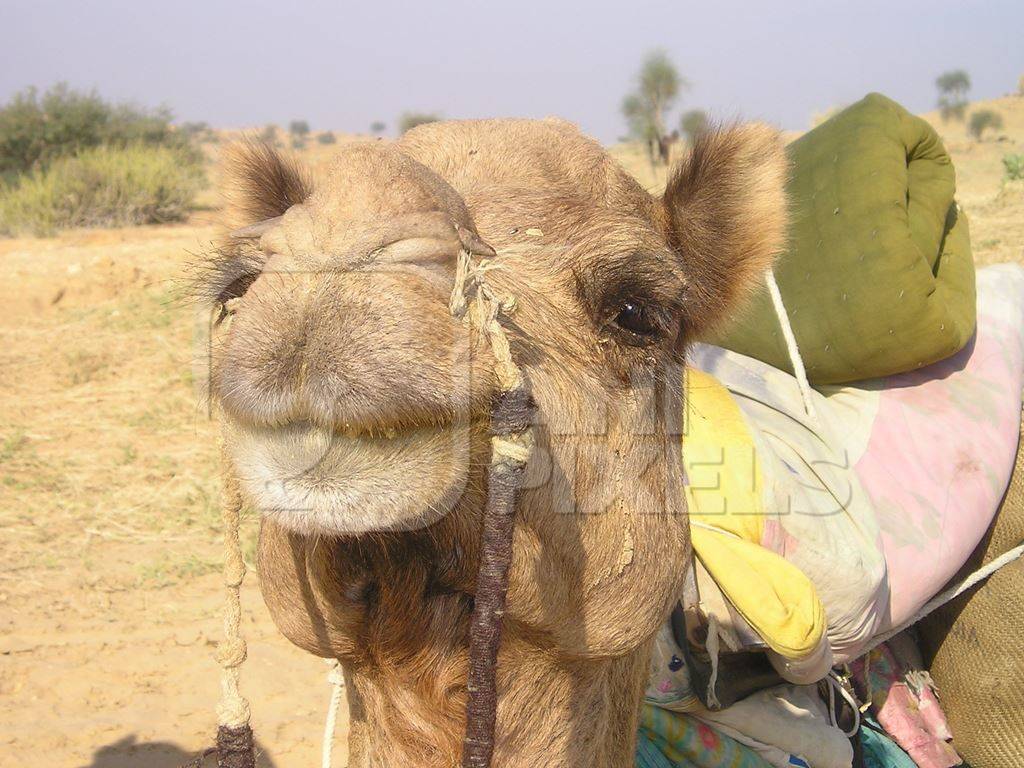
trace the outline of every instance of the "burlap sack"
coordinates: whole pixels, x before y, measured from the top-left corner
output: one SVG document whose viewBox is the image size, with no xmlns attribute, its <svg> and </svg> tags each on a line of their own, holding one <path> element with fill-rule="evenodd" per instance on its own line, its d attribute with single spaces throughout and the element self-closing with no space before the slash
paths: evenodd
<svg viewBox="0 0 1024 768">
<path fill-rule="evenodd" d="M 1024 584 L 1024 558 L 1004 567 L 982 584 L 932 614 L 918 625 L 924 655 L 938 689 L 954 738 L 954 746 L 973 768 L 1022 768 L 1024 764 Z M 991 530 L 956 578 L 960 578 L 1024 541 L 1024 439 L 1019 448 L 1013 477 Z"/>
</svg>

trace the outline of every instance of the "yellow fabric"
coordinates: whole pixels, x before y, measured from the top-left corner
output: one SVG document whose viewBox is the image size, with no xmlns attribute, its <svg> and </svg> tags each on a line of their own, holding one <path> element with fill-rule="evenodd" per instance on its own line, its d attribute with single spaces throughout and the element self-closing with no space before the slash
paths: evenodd
<svg viewBox="0 0 1024 768">
<path fill-rule="evenodd" d="M 686 488 L 694 551 L 733 606 L 774 651 L 790 659 L 800 659 L 811 653 L 823 639 L 826 626 L 825 612 L 811 581 L 795 566 L 760 544 L 764 527 L 763 481 L 757 460 L 755 444 L 742 414 L 727 389 L 708 374 L 694 369 L 685 370 L 685 408 L 683 430 L 683 457 L 687 478 Z"/>
</svg>

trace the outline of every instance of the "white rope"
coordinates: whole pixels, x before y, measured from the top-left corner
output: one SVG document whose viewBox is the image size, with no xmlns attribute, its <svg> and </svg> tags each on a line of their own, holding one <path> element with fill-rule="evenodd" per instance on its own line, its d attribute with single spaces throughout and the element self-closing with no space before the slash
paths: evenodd
<svg viewBox="0 0 1024 768">
<path fill-rule="evenodd" d="M 719 662 L 719 637 L 717 620 L 714 614 L 708 614 L 708 620 L 707 637 L 705 647 L 710 658 L 711 670 L 706 690 L 706 706 L 710 709 L 717 709 L 721 706 L 717 696 L 716 690 Z"/>
<path fill-rule="evenodd" d="M 321 768 L 332 768 L 332 752 L 337 720 L 343 693 L 344 680 L 340 664 L 337 659 L 326 659 L 325 661 L 329 669 L 327 676 L 327 681 L 332 687 L 323 736 Z"/>
<path fill-rule="evenodd" d="M 856 735 L 860 728 L 861 722 L 861 713 L 857 702 L 834 672 L 830 671 L 825 679 L 828 690 L 828 699 L 829 719 L 832 725 L 840 729 L 848 739 Z M 841 728 L 836 716 L 835 699 L 835 693 L 837 689 L 854 713 L 854 723 L 851 730 L 847 731 Z"/>
<path fill-rule="evenodd" d="M 781 327 L 792 367 L 800 389 L 807 415 L 813 419 L 817 418 L 816 412 L 813 402 L 810 385 L 798 346 L 773 270 L 770 268 L 764 273 L 774 309 Z"/>
<path fill-rule="evenodd" d="M 875 637 L 870 645 L 862 651 L 861 655 L 865 655 L 878 646 L 924 618 L 938 608 L 962 594 L 1003 567 L 1021 558 L 1024 553 L 1024 542 L 1001 555 L 968 576 L 958 584 L 952 587 L 930 600 L 911 618 L 881 635 Z"/>
<path fill-rule="evenodd" d="M 240 520 L 242 499 L 236 478 L 230 470 L 226 457 L 222 457 L 224 470 L 222 484 L 225 557 L 222 576 L 225 588 L 225 600 L 223 621 L 224 633 L 216 648 L 216 658 L 221 667 L 221 682 L 222 696 L 217 706 L 218 724 L 233 729 L 240 729 L 248 725 L 250 717 L 249 704 L 239 691 L 239 671 L 248 651 L 240 630 L 241 618 L 240 589 L 246 570 L 240 543 Z"/>
</svg>

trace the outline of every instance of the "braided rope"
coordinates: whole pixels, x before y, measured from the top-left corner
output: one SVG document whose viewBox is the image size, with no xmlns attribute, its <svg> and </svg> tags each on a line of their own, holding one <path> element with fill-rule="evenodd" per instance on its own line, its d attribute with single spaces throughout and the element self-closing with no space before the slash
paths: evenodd
<svg viewBox="0 0 1024 768">
<path fill-rule="evenodd" d="M 322 768 L 332 768 L 332 752 L 338 714 L 343 694 L 344 680 L 340 664 L 337 659 L 325 659 L 328 669 L 327 681 L 331 688 L 331 696 L 329 702 L 323 737 L 321 764 Z"/>
<path fill-rule="evenodd" d="M 247 647 L 240 630 L 241 616 L 240 589 L 246 570 L 240 543 L 240 521 L 243 502 L 240 488 L 222 447 L 222 513 L 224 532 L 225 558 L 223 572 L 225 599 L 223 623 L 224 636 L 217 646 L 216 659 L 221 668 L 221 698 L 216 709 L 218 718 L 217 749 L 218 768 L 254 768 L 255 761 L 249 704 L 239 691 L 240 668 L 247 656 Z"/>
<path fill-rule="evenodd" d="M 222 516 L 225 553 L 222 573 L 225 590 L 223 621 L 224 635 L 217 645 L 215 657 L 221 668 L 221 697 L 216 707 L 218 726 L 215 746 L 205 750 L 182 768 L 199 768 L 209 756 L 216 755 L 218 768 L 255 768 L 255 751 L 248 703 L 239 690 L 240 667 L 247 657 L 247 647 L 240 630 L 241 618 L 240 589 L 246 570 L 240 543 L 240 525 L 243 502 L 241 491 L 222 444 L 221 448 Z"/>
</svg>

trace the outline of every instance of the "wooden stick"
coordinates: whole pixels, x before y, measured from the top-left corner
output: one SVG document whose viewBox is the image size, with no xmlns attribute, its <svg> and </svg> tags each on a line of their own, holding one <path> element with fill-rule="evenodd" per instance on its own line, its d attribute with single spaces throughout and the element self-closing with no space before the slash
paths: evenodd
<svg viewBox="0 0 1024 768">
<path fill-rule="evenodd" d="M 470 629 L 467 713 L 462 762 L 463 768 L 490 768 L 494 754 L 497 704 L 496 669 L 508 583 L 508 573 L 511 560 L 515 512 L 523 475 L 533 447 L 532 423 L 535 407 L 521 372 L 513 360 L 507 336 L 498 319 L 502 305 L 482 280 L 483 268 L 472 269 L 469 251 L 463 251 L 458 262 L 456 281 L 450 305 L 453 314 L 459 316 L 467 310 L 466 291 L 475 291 L 467 319 L 489 342 L 495 358 L 495 370 L 499 391 L 491 412 L 491 460 L 488 471 L 488 494 L 484 512 L 479 564 Z"/>
</svg>

